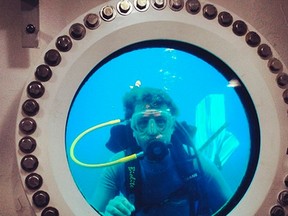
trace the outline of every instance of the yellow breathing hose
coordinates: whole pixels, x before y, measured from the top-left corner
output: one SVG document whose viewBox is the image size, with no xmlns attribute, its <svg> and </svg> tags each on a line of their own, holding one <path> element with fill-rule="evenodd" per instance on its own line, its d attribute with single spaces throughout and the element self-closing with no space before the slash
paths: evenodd
<svg viewBox="0 0 288 216">
<path fill-rule="evenodd" d="M 84 167 L 93 168 L 99 168 L 116 165 L 116 164 L 123 163 L 133 160 L 138 159 L 136 158 L 141 157 L 143 156 L 143 152 L 137 153 L 139 154 L 134 154 L 115 160 L 110 162 L 104 163 L 94 164 L 90 164 L 79 161 L 76 157 L 74 153 L 75 148 L 78 142 L 87 134 L 95 130 L 103 127 L 120 123 L 123 120 L 118 119 L 114 119 L 116 120 L 113 120 L 96 125 L 84 131 L 76 137 L 72 144 L 70 148 L 70 156 L 72 160 L 73 161 L 77 164 Z"/>
</svg>

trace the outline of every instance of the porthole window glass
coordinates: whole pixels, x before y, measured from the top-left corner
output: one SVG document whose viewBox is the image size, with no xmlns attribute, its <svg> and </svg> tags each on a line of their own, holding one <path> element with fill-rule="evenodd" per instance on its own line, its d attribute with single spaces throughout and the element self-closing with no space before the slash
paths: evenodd
<svg viewBox="0 0 288 216">
<path fill-rule="evenodd" d="M 66 151 L 70 170 L 75 182 L 83 196 L 91 206 L 99 211 L 103 211 L 103 205 L 114 195 L 126 197 L 133 192 L 127 190 L 127 173 L 124 163 L 102 168 L 94 168 L 95 164 L 99 165 L 124 157 L 125 153 L 144 152 L 144 156 L 136 160 L 141 171 L 135 174 L 136 182 L 129 182 L 141 186 L 141 198 L 136 196 L 136 211 L 144 207 L 148 212 L 153 210 L 161 212 L 161 208 L 155 206 L 169 199 L 168 209 L 180 199 L 185 201 L 191 197 L 187 195 L 187 185 L 197 184 L 201 189 L 197 192 L 204 193 L 205 183 L 217 189 L 209 189 L 205 191 L 208 197 L 201 196 L 213 214 L 226 214 L 230 212 L 245 194 L 253 177 L 257 165 L 260 141 L 258 119 L 253 103 L 246 88 L 234 71 L 218 58 L 210 53 L 192 45 L 174 41 L 150 41 L 131 45 L 115 52 L 99 63 L 95 67 L 91 72 L 87 72 L 87 76 L 78 90 L 71 105 L 66 126 Z M 151 101 L 134 107 L 129 116 L 123 106 L 123 98 L 127 93 L 136 92 L 134 96 L 152 90 L 153 94 L 158 91 L 166 93 L 178 109 L 177 115 L 170 106 L 161 104 L 158 100 L 166 101 L 165 97 Z M 155 135 L 148 143 L 153 147 L 143 147 L 142 137 L 148 133 L 160 134 L 161 139 Z M 129 121 L 113 125 L 103 126 L 102 124 L 117 119 L 125 120 L 125 114 Z M 193 206 L 186 208 L 177 206 L 184 212 L 201 211 Z M 211 203 L 209 196 L 214 197 L 219 192 L 218 197 L 224 197 L 217 203 Z M 137 150 L 126 150 L 130 140 L 133 145 L 141 145 Z M 106 181 L 108 189 L 103 195 L 103 186 L 100 191 L 97 185 Z M 146 160 L 154 162 L 157 166 L 152 169 L 150 163 L 146 164 Z M 208 182 L 208 177 L 215 178 L 215 182 Z M 129 106 L 135 100 L 130 98 Z M 194 193 L 199 189 L 193 186 Z M 71 146 L 74 150 L 71 158 Z M 102 200 L 100 204 L 94 200 Z M 168 135 L 168 140 L 163 138 Z M 173 162 L 167 162 L 168 158 Z M 152 187 L 158 184 L 158 188 Z"/>
</svg>

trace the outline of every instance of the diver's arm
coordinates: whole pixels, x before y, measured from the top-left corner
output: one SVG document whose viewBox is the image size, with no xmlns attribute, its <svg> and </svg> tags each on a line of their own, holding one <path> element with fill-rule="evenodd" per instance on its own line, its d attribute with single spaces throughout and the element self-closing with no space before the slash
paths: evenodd
<svg viewBox="0 0 288 216">
<path fill-rule="evenodd" d="M 120 193 L 120 184 L 119 186 L 121 175 L 121 165 L 116 165 L 114 166 L 108 167 L 104 169 L 98 182 L 94 193 L 91 202 L 93 206 L 96 210 L 101 212 L 105 212 L 106 207 L 108 204 L 110 200 L 111 200 Z M 120 152 L 113 156 L 112 160 L 118 159 L 124 155 L 124 153 Z"/>
<path fill-rule="evenodd" d="M 115 172 L 112 167 L 110 168 L 106 168 L 104 172 L 99 181 L 98 183 L 97 181 L 97 186 L 93 195 L 92 201 L 91 202 L 93 206 L 96 210 L 100 212 L 104 212 L 107 205 L 109 201 L 119 194 L 119 192 L 117 189 L 116 180 L 114 180 L 118 178 L 115 178 L 114 173 Z"/>
<path fill-rule="evenodd" d="M 204 175 L 205 188 L 207 196 L 207 201 L 209 206 L 213 212 L 215 212 L 221 208 L 231 197 L 232 193 L 230 188 L 217 167 L 210 161 L 204 157 L 200 155 L 199 157 L 203 171 Z"/>
<path fill-rule="evenodd" d="M 124 196 L 120 195 L 121 178 L 124 178 L 124 168 L 123 164 L 118 164 L 120 165 L 116 165 L 109 167 L 105 168 L 105 169 L 97 185 L 93 199 L 92 203 L 94 208 L 100 213 L 104 216 L 130 216 L 135 209 L 134 207 Z M 121 158 L 125 156 L 124 152 L 119 152 L 111 159 L 114 160 Z"/>
<path fill-rule="evenodd" d="M 125 197 L 120 195 L 121 196 L 116 196 L 114 199 L 110 200 L 107 206 L 105 211 L 104 216 L 130 216 L 131 214 L 135 209 L 135 208 Z"/>
</svg>

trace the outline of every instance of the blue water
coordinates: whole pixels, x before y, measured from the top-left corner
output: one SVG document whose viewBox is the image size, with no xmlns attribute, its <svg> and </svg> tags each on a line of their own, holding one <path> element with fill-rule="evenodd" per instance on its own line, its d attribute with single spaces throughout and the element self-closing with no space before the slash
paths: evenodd
<svg viewBox="0 0 288 216">
<path fill-rule="evenodd" d="M 66 137 L 66 141 L 67 157 L 72 175 L 79 189 L 88 202 L 95 190 L 95 186 L 103 169 L 81 167 L 73 162 L 69 155 L 69 150 L 72 142 L 80 133 L 89 128 L 100 123 L 115 119 L 124 117 L 122 102 L 123 95 L 135 86 L 136 81 L 140 81 L 142 86 L 153 87 L 164 89 L 172 98 L 180 110 L 179 121 L 186 120 L 190 125 L 195 125 L 196 108 L 202 99 L 209 95 L 215 94 L 223 95 L 225 99 L 224 109 L 226 121 L 229 123 L 226 129 L 238 140 L 239 145 L 221 169 L 221 171 L 233 191 L 236 191 L 245 174 L 250 154 L 251 138 L 249 132 L 249 126 L 246 114 L 238 95 L 233 87 L 227 87 L 229 81 L 215 68 L 203 60 L 191 54 L 179 50 L 164 48 L 146 48 L 124 53 L 105 64 L 92 74 L 82 86 L 75 98 L 71 108 L 69 116 L 67 120 Z M 107 162 L 113 154 L 105 148 L 105 144 L 108 140 L 110 127 L 106 127 L 92 132 L 88 134 L 79 141 L 75 150 L 75 154 L 78 159 L 86 163 L 100 163 Z"/>
</svg>

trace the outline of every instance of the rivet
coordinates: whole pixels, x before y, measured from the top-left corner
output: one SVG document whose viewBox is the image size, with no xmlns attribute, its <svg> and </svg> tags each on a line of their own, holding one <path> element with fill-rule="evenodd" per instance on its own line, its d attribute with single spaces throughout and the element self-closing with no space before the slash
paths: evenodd
<svg viewBox="0 0 288 216">
<path fill-rule="evenodd" d="M 32 81 L 27 87 L 27 91 L 28 95 L 32 97 L 33 98 L 38 98 L 42 97 L 45 92 L 45 88 L 44 87 L 40 82 L 36 81 Z"/>
<path fill-rule="evenodd" d="M 23 137 L 19 142 L 18 145 L 20 150 L 24 153 L 29 154 L 27 153 L 32 153 L 36 148 L 36 146 L 37 144 L 35 139 L 29 136 L 27 136 Z"/>
<path fill-rule="evenodd" d="M 72 41 L 70 37 L 66 35 L 65 35 L 58 37 L 56 40 L 56 44 L 55 44 L 58 50 L 63 51 L 61 52 L 66 52 L 70 50 L 72 47 Z"/>
<path fill-rule="evenodd" d="M 281 191 L 278 196 L 278 201 L 281 206 L 288 206 L 288 191 L 286 190 L 282 191 Z"/>
<path fill-rule="evenodd" d="M 39 109 L 39 104 L 37 103 L 38 102 L 32 99 L 29 99 L 25 101 L 22 106 L 22 109 L 25 114 L 29 116 L 34 116 L 38 113 Z"/>
<path fill-rule="evenodd" d="M 52 207 L 48 207 L 46 208 L 42 211 L 41 216 L 59 216 L 59 212 L 56 208 Z"/>
<path fill-rule="evenodd" d="M 36 170 L 38 166 L 39 163 L 37 158 L 33 155 L 27 155 L 23 157 L 21 161 L 21 165 L 22 169 L 26 171 L 27 172 L 32 172 Z"/>
<path fill-rule="evenodd" d="M 261 40 L 260 36 L 255 32 L 251 31 L 252 32 L 248 32 L 246 35 L 246 38 L 245 38 L 248 45 L 252 47 L 256 47 L 260 44 Z"/>
<path fill-rule="evenodd" d="M 138 11 L 142 12 L 146 11 L 149 7 L 149 0 L 134 0 L 134 6 Z"/>
<path fill-rule="evenodd" d="M 204 6 L 203 9 L 203 16 L 208 19 L 211 20 L 215 18 L 216 18 L 218 12 L 216 7 L 214 5 L 208 4 Z"/>
<path fill-rule="evenodd" d="M 288 89 L 286 89 L 283 93 L 282 97 L 283 97 L 285 103 L 288 104 Z M 288 183 L 286 182 L 288 182 L 287 178 L 285 183 L 287 183 L 286 187 L 287 186 L 288 188 Z"/>
<path fill-rule="evenodd" d="M 277 83 L 280 88 L 287 88 L 288 86 L 288 74 L 284 73 L 279 73 L 277 76 L 276 81 L 277 79 Z"/>
<path fill-rule="evenodd" d="M 39 174 L 35 173 L 32 173 L 28 175 L 25 179 L 25 185 L 31 190 L 37 190 L 41 187 L 43 183 L 43 179 Z"/>
<path fill-rule="evenodd" d="M 130 11 L 131 13 L 132 5 L 128 0 L 121 0 L 119 3 L 118 1 L 117 8 L 120 14 L 125 15 L 129 14 Z"/>
<path fill-rule="evenodd" d="M 40 65 L 36 68 L 35 75 L 36 78 L 41 81 L 44 82 L 49 81 L 52 76 L 52 71 L 48 65 L 43 64 L 41 65 Z"/>
<path fill-rule="evenodd" d="M 86 30 L 85 26 L 79 23 L 76 23 L 72 25 L 69 30 L 69 33 L 72 38 L 76 40 L 80 40 L 84 38 L 86 34 Z"/>
<path fill-rule="evenodd" d="M 35 33 L 36 29 L 36 28 L 33 24 L 29 24 L 25 27 L 27 28 L 25 29 L 28 34 L 32 34 Z"/>
<path fill-rule="evenodd" d="M 287 188 L 288 186 L 288 176 L 287 174 L 284 180 L 284 183 Z M 288 99 L 288 98 L 287 97 L 287 99 Z"/>
<path fill-rule="evenodd" d="M 270 211 L 270 216 L 285 216 L 285 213 L 284 208 L 279 205 L 276 205 L 272 207 Z"/>
<path fill-rule="evenodd" d="M 48 205 L 50 200 L 49 194 L 47 192 L 43 191 L 37 191 L 37 192 L 33 194 L 32 199 L 35 206 L 39 208 L 42 208 Z"/>
<path fill-rule="evenodd" d="M 275 58 L 271 58 L 270 60 L 269 58 L 268 65 L 268 66 L 271 72 L 273 73 L 277 73 L 282 71 L 283 69 L 283 65 L 281 61 L 279 59 Z"/>
<path fill-rule="evenodd" d="M 84 19 L 84 23 L 85 25 L 88 29 L 92 29 L 92 30 L 97 28 L 98 26 L 99 28 L 100 23 L 100 19 L 98 15 L 93 13 L 89 13 L 91 14 L 87 14 Z"/>
<path fill-rule="evenodd" d="M 248 28 L 245 22 L 241 21 L 242 20 L 238 20 L 233 23 L 233 27 L 232 29 L 234 33 L 238 36 L 242 36 L 246 34 L 248 30 Z"/>
<path fill-rule="evenodd" d="M 218 21 L 220 25 L 226 27 L 230 26 L 233 22 L 233 18 L 231 14 L 227 12 L 223 11 L 224 12 L 220 12 L 218 16 Z"/>
<path fill-rule="evenodd" d="M 152 0 L 152 6 L 156 9 L 160 10 L 165 8 L 166 4 L 166 0 Z"/>
<path fill-rule="evenodd" d="M 201 8 L 201 4 L 200 3 L 198 0 L 188 0 L 186 3 L 186 10 L 190 13 L 194 15 L 200 12 Z"/>
<path fill-rule="evenodd" d="M 23 119 L 22 119 L 19 124 L 19 129 L 25 134 L 29 135 L 35 132 L 35 131 L 37 127 L 37 125 L 34 119 L 28 117 Z"/>
<path fill-rule="evenodd" d="M 180 11 L 184 6 L 184 0 L 169 0 L 169 4 L 170 8 L 174 11 Z"/>
<path fill-rule="evenodd" d="M 47 51 L 44 57 L 44 59 L 47 65 L 48 64 L 50 66 L 56 66 L 60 63 L 62 58 L 61 57 L 60 53 L 56 50 L 54 49 L 50 49 L 52 50 Z"/>
<path fill-rule="evenodd" d="M 266 44 L 262 44 L 259 46 L 257 51 L 259 56 L 263 59 L 269 59 L 272 55 L 272 51 L 270 47 Z"/>
<path fill-rule="evenodd" d="M 100 12 L 100 14 L 103 20 L 108 21 L 110 21 L 114 19 L 116 15 L 115 10 L 113 7 L 114 6 L 106 6 L 102 8 Z"/>
</svg>

